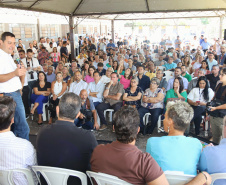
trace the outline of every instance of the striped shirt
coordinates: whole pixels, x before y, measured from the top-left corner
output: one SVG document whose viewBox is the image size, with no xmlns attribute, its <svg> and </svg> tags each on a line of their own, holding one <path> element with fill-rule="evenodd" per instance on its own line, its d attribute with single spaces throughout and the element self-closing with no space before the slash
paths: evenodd
<svg viewBox="0 0 226 185">
<path fill-rule="evenodd" d="M 16 137 L 11 131 L 6 132 L 0 133 L 0 170 L 5 170 L 23 168 L 31 168 L 29 167 L 37 164 L 36 152 L 32 144 L 28 141 L 24 139 Z M 14 173 L 13 178 L 15 184 L 18 185 L 27 185 L 28 183 L 26 179 L 23 174 L 19 173 Z M 34 174 L 32 175 L 36 182 L 37 180 Z"/>
</svg>

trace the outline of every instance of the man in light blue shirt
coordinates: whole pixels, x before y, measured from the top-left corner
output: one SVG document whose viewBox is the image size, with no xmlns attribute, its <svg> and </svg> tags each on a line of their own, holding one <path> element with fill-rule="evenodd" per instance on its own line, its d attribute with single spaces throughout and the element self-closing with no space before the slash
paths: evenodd
<svg viewBox="0 0 226 185">
<path fill-rule="evenodd" d="M 207 38 L 205 38 L 203 42 L 201 44 L 202 49 L 205 53 L 205 50 L 208 50 L 210 46 L 211 46 L 209 42 L 207 42 Z"/>
<path fill-rule="evenodd" d="M 168 71 L 177 67 L 177 64 L 173 62 L 174 60 L 174 58 L 173 57 L 169 57 L 168 62 L 167 64 L 161 65 L 165 67 L 167 71 Z"/>
<path fill-rule="evenodd" d="M 223 138 L 218 146 L 207 146 L 203 151 L 201 154 L 200 160 L 199 163 L 199 170 L 204 171 L 204 170 L 210 174 L 219 173 L 226 173 L 226 119 L 224 119 L 224 140 Z M 214 185 L 221 185 L 226 184 L 226 180 L 219 180 L 215 181 Z"/>
<path fill-rule="evenodd" d="M 212 52 L 208 52 L 208 57 L 207 61 L 209 69 L 210 72 L 212 69 L 213 65 L 218 65 L 218 63 L 214 58 L 214 54 Z"/>
<path fill-rule="evenodd" d="M 114 44 L 112 39 L 110 39 L 110 43 L 107 44 L 107 50 L 110 50 L 111 48 L 114 49 L 115 48 L 115 44 Z"/>
<path fill-rule="evenodd" d="M 89 83 L 87 90 L 89 95 L 89 99 L 93 101 L 95 107 L 100 103 L 101 103 L 103 98 L 103 94 L 105 86 L 101 81 L 100 83 L 100 75 L 98 71 L 95 71 L 93 75 L 94 75 L 94 82 Z"/>
<path fill-rule="evenodd" d="M 181 76 L 182 71 L 180 67 L 176 67 L 174 73 L 174 78 L 169 79 L 166 91 L 167 91 L 173 88 L 173 84 L 175 77 L 179 77 L 178 76 L 182 78 L 184 86 L 184 89 L 187 90 L 188 86 L 188 80 L 184 77 Z"/>
</svg>

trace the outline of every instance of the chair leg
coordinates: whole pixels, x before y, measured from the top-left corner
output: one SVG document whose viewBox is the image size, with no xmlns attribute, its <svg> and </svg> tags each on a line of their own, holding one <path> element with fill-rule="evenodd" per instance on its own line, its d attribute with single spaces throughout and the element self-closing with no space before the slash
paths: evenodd
<svg viewBox="0 0 226 185">
<path fill-rule="evenodd" d="M 160 129 L 161 126 L 161 116 L 160 114 L 158 121 L 157 132 L 160 133 L 159 127 Z"/>
<path fill-rule="evenodd" d="M 43 105 L 43 111 L 42 118 L 43 116 L 43 121 L 46 121 L 46 108 L 44 103 Z"/>
<path fill-rule="evenodd" d="M 110 116 L 109 114 L 110 120 L 111 123 L 112 121 L 112 113 L 114 112 L 111 111 L 109 112 Z"/>
<path fill-rule="evenodd" d="M 34 117 L 35 116 L 31 115 L 31 119 L 33 122 Z M 31 108 L 29 109 L 33 110 L 32 109 L 34 105 L 35 104 L 31 104 Z"/>
</svg>

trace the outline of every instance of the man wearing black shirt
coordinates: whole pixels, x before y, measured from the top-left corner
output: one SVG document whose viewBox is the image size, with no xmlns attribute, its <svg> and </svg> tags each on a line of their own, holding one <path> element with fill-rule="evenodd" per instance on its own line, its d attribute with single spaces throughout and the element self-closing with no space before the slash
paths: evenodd
<svg viewBox="0 0 226 185">
<path fill-rule="evenodd" d="M 96 52 L 96 46 L 94 44 L 93 45 L 89 39 L 88 44 L 88 49 L 92 52 L 94 49 Z"/>
<path fill-rule="evenodd" d="M 145 70 L 144 66 L 139 66 L 138 69 L 138 76 L 139 82 L 138 86 L 143 90 L 141 91 L 144 91 L 148 88 L 150 87 L 150 78 L 148 76 L 144 75 L 144 70 Z"/>
<path fill-rule="evenodd" d="M 119 41 L 117 43 L 118 48 L 120 48 L 120 46 L 123 46 L 123 41 L 122 43 L 121 38 L 119 38 Z"/>
<path fill-rule="evenodd" d="M 61 59 L 63 57 L 68 58 L 68 50 L 66 46 L 67 46 L 67 41 L 63 41 L 63 44 L 60 50 L 61 55 Z"/>
<path fill-rule="evenodd" d="M 74 123 L 74 119 L 78 118 L 81 105 L 81 99 L 76 94 L 72 93 L 67 93 L 62 96 L 60 100 L 59 105 L 56 109 L 58 119 L 55 124 L 49 125 L 44 126 L 39 132 L 37 138 L 37 155 L 38 165 L 56 167 L 63 168 L 80 171 L 84 173 L 88 170 L 90 170 L 90 163 L 89 163 L 93 149 L 97 146 L 97 142 L 94 136 L 90 131 L 81 129 L 76 127 Z M 80 180 L 73 177 L 69 177 L 68 182 L 69 185 L 76 184 L 80 184 Z"/>
<path fill-rule="evenodd" d="M 218 80 L 219 81 L 220 80 L 219 75 L 219 66 L 217 65 L 213 65 L 212 70 L 211 72 L 213 73 L 206 75 L 206 77 L 209 81 L 210 83 L 210 87 L 214 92 L 216 85 Z"/>
</svg>

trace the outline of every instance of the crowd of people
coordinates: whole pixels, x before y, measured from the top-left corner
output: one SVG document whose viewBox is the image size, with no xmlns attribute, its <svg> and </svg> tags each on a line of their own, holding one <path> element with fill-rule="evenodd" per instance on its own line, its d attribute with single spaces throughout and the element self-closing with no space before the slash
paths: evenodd
<svg viewBox="0 0 226 185">
<path fill-rule="evenodd" d="M 42 115 L 44 106 L 47 102 L 50 113 L 49 124 L 39 131 L 37 141 L 37 163 L 33 146 L 29 146 L 31 155 L 24 161 L 29 160 L 22 167 L 27 167 L 35 164 L 73 169 L 84 172 L 89 169 L 114 175 L 133 184 L 168 184 L 164 172 L 169 171 L 181 171 L 187 174 L 198 176 L 189 184 L 199 184 L 210 183 L 211 179 L 208 173 L 226 172 L 223 168 L 220 172 L 218 167 L 224 163 L 224 156 L 208 161 L 213 168 L 209 168 L 205 157 L 209 155 L 221 155 L 217 148 L 224 148 L 224 139 L 220 142 L 224 130 L 223 119 L 226 114 L 226 87 L 226 45 L 218 40 L 212 46 L 202 35 L 199 41 L 195 36 L 193 43 L 181 49 L 180 36 L 173 42 L 169 39 L 161 41 L 158 45 L 152 45 L 147 39 L 142 42 L 131 45 L 125 40 L 114 43 L 111 38 L 108 44 L 106 39 L 93 36 L 80 37 L 79 44 L 79 52 L 75 59 L 71 57 L 70 40 L 58 38 L 57 42 L 48 38 L 40 38 L 39 44 L 35 41 L 29 44 L 29 48 L 25 48 L 23 41 L 19 40 L 16 47 L 15 36 L 9 32 L 5 32 L 1 35 L 0 46 L 0 92 L 5 98 L 1 98 L 0 106 L 3 118 L 1 120 L 3 126 L 0 130 L 0 143 L 2 138 L 6 140 L 16 136 L 29 140 L 29 128 L 26 118 L 38 114 L 38 125 L 43 124 Z M 195 124 L 195 134 L 199 136 L 202 116 L 209 117 L 214 143 L 220 146 L 208 146 L 202 151 L 202 145 L 198 139 L 185 137 L 189 130 L 191 122 Z M 112 125 L 112 131 L 116 133 L 117 141 L 105 146 L 98 146 L 95 138 L 89 130 L 95 129 L 101 131 L 107 128 L 108 123 L 105 114 L 106 109 L 114 109 L 114 115 Z M 138 133 L 147 134 L 152 134 L 156 127 L 158 120 L 164 117 L 163 126 L 168 135 L 158 138 L 152 137 L 147 141 L 146 154 L 134 147 Z M 143 118 L 146 113 L 150 113 L 150 123 L 146 126 Z M 26 148 L 12 151 L 22 154 Z M 13 168 L 14 164 L 10 168 L 4 164 L 0 169 Z M 19 140 L 22 145 L 30 145 L 23 140 Z M 74 183 L 77 179 L 69 178 L 70 183 Z M 209 172 L 197 174 L 197 170 Z M 4 151 L 4 147 L 0 146 L 0 150 Z M 58 120 L 52 125 L 57 116 Z M 122 161 L 126 164 L 121 166 Z M 172 73 L 169 78 L 168 73 Z"/>
</svg>

